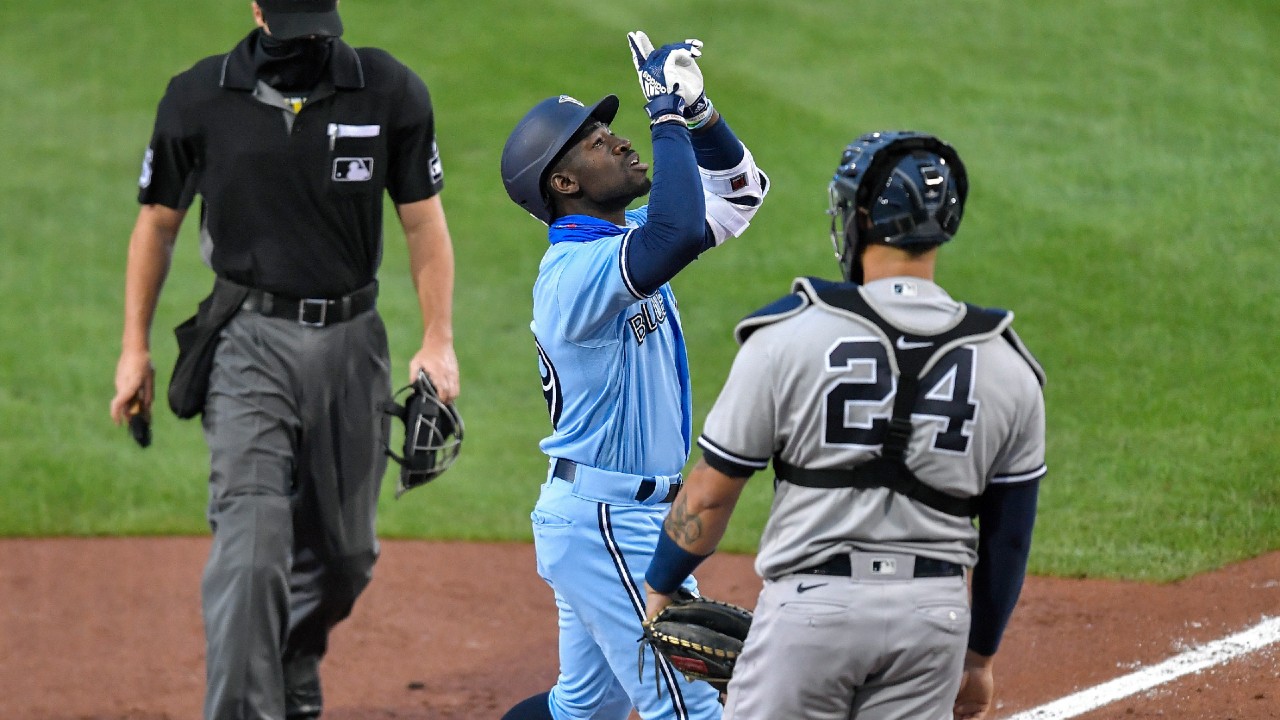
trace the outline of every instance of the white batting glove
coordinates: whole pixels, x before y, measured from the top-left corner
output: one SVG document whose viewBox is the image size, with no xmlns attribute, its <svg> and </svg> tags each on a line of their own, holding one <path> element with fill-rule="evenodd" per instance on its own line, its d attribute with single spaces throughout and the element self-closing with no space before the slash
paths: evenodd
<svg viewBox="0 0 1280 720">
<path fill-rule="evenodd" d="M 711 115 L 713 109 L 705 94 L 702 74 L 695 60 L 700 57 L 703 43 L 696 39 L 687 39 L 682 43 L 671 43 L 655 49 L 644 31 L 628 32 L 628 39 L 633 61 L 639 77 L 642 90 L 647 100 L 651 100 L 658 95 L 672 93 L 680 95 L 684 102 L 683 115 L 689 127 L 696 128 Z"/>
</svg>

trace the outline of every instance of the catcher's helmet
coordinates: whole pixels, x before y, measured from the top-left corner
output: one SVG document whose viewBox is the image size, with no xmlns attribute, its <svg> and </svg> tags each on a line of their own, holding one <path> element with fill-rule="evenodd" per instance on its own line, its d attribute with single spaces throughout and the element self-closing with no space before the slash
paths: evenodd
<svg viewBox="0 0 1280 720">
<path fill-rule="evenodd" d="M 829 214 L 831 218 L 831 239 L 845 279 L 852 282 L 862 283 L 861 250 L 872 242 L 907 248 L 930 248 L 949 241 L 958 229 L 968 188 L 965 168 L 955 150 L 947 143 L 931 135 L 909 131 L 867 133 L 846 147 L 829 187 Z"/>
<path fill-rule="evenodd" d="M 542 222 L 550 224 L 551 209 L 543 187 L 546 174 L 565 149 L 569 141 L 588 119 L 610 124 L 618 111 L 619 101 L 616 95 L 607 95 L 592 106 L 586 106 L 566 94 L 539 101 L 518 123 L 505 143 L 501 158 L 501 170 L 504 187 L 512 200 Z"/>
</svg>

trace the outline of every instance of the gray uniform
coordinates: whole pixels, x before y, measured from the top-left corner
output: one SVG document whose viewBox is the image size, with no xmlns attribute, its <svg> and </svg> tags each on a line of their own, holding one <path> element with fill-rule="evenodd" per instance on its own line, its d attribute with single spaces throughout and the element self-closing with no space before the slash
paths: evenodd
<svg viewBox="0 0 1280 720">
<path fill-rule="evenodd" d="M 381 449 L 389 436 L 389 417 L 380 410 L 391 394 L 386 330 L 377 312 L 365 312 L 345 322 L 322 328 L 241 311 L 224 330 L 214 362 L 203 423 L 211 457 L 209 520 L 215 534 L 202 585 L 209 666 L 205 716 L 209 718 L 240 717 L 245 713 L 264 718 L 316 717 L 322 703 L 319 667 L 332 628 L 347 616 L 370 580 L 379 549 L 375 533 L 376 506 L 387 459 Z"/>
<path fill-rule="evenodd" d="M 950 562 L 969 568 L 976 563 L 977 531 L 969 517 L 947 514 L 886 488 L 819 488 L 779 482 L 755 567 L 765 581 L 750 638 L 736 668 L 726 718 L 949 718 L 970 627 L 965 575 L 921 572 Z M 970 310 L 932 282 L 904 277 L 869 282 L 857 292 L 882 318 L 905 332 L 892 337 L 867 318 L 825 302 L 809 280 L 797 280 L 792 300 L 743 322 L 737 330 L 743 345 L 720 396 L 707 417 L 699 444 L 708 460 L 762 470 L 772 458 L 800 468 L 851 468 L 879 456 L 898 381 L 894 349 L 924 348 L 927 338 L 955 326 Z M 989 484 L 1036 480 L 1045 474 L 1044 413 L 1041 370 L 1008 326 L 1011 313 L 986 333 L 940 349 L 921 381 L 904 461 L 922 483 L 955 497 L 980 496 Z M 839 576 L 796 573 L 834 560 L 847 561 L 847 571 Z"/>
</svg>

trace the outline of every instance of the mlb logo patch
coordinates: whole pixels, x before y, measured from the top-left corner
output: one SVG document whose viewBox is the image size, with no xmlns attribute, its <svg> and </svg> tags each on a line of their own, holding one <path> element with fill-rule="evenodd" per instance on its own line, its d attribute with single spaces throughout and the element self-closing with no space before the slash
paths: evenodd
<svg viewBox="0 0 1280 720">
<path fill-rule="evenodd" d="M 374 159 L 370 157 L 339 157 L 334 159 L 332 175 L 333 180 L 339 182 L 356 182 L 367 181 L 372 178 Z"/>
<path fill-rule="evenodd" d="M 875 575 L 896 575 L 896 560 L 891 558 L 885 558 L 883 559 L 873 559 L 871 562 L 871 573 Z"/>
</svg>

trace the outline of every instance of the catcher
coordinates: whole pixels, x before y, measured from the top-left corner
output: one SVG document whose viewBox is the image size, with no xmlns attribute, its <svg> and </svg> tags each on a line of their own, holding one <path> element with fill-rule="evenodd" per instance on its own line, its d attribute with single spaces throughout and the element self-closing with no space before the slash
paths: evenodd
<svg viewBox="0 0 1280 720">
<path fill-rule="evenodd" d="M 933 279 L 939 247 L 951 240 L 960 223 L 969 184 L 955 149 L 933 136 L 906 131 L 869 133 L 847 146 L 829 186 L 831 234 L 844 282 L 798 278 L 789 294 L 739 323 L 735 334 L 742 347 L 697 442 L 704 454 L 673 502 L 646 575 L 649 613 L 658 617 L 685 576 L 716 548 L 749 476 L 773 464 L 775 496 L 754 566 L 764 579 L 749 637 L 734 668 L 722 717 L 738 720 L 894 720 L 902 718 L 987 718 L 993 706 L 992 660 L 1022 587 L 1035 517 L 1039 483 L 1046 472 L 1043 372 L 1011 328 L 1012 314 L 955 301 Z M 972 568 L 972 610 L 965 577 Z"/>
</svg>

